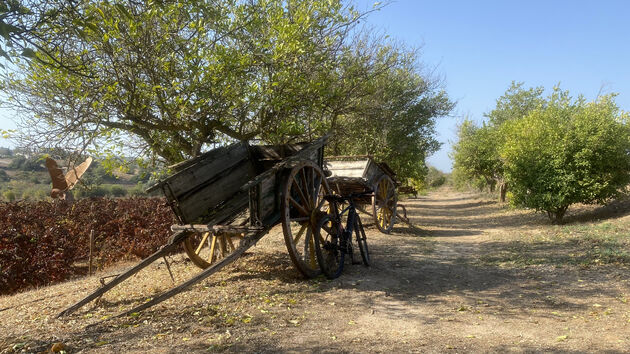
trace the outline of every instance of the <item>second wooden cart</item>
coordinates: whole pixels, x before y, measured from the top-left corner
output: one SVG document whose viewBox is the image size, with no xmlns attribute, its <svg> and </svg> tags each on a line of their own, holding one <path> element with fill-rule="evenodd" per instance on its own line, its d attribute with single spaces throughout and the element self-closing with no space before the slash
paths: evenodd
<svg viewBox="0 0 630 354">
<path fill-rule="evenodd" d="M 396 211 L 398 199 L 397 190 L 399 183 L 393 170 L 384 162 L 378 162 L 371 156 L 339 156 L 325 158 L 324 167 L 332 173 L 327 182 L 333 190 L 342 195 L 346 195 L 353 192 L 362 192 L 370 190 L 374 192 L 372 197 L 367 197 L 356 201 L 361 205 L 371 206 L 371 213 L 377 228 L 384 233 L 388 233 L 392 230 L 396 216 Z"/>
</svg>

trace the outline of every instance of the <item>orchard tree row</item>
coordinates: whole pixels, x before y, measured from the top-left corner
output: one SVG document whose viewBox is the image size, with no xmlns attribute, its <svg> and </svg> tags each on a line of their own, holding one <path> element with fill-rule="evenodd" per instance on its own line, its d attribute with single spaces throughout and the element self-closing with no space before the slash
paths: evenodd
<svg viewBox="0 0 630 354">
<path fill-rule="evenodd" d="M 573 99 L 568 92 L 555 87 L 549 96 L 544 96 L 544 88 L 540 87 L 525 89 L 522 83 L 513 83 L 504 96 L 499 98 L 495 108 L 486 114 L 487 120 L 480 126 L 467 119 L 458 128 L 459 141 L 453 146 L 454 176 L 456 181 L 469 183 L 481 187 L 486 186 L 493 190 L 498 185 L 502 202 L 507 196 L 512 204 L 545 212 L 554 222 L 561 222 L 569 206 L 576 203 L 595 203 L 604 204 L 623 193 L 630 182 L 630 130 L 627 113 L 620 111 L 614 100 L 614 94 L 600 96 L 590 102 L 581 96 Z"/>
<path fill-rule="evenodd" d="M 439 148 L 434 129 L 435 118 L 449 114 L 453 107 L 439 80 L 423 69 L 417 49 L 410 49 L 380 33 L 364 28 L 362 23 L 373 9 L 361 13 L 346 0 L 227 0 L 135 1 L 129 0 L 15 1 L 1 24 L 6 31 L 4 55 L 13 60 L 1 78 L 7 104 L 20 113 L 19 136 L 23 145 L 70 149 L 78 148 L 80 153 L 129 156 L 130 152 L 170 164 L 195 156 L 216 146 L 240 140 L 255 140 L 275 144 L 312 139 L 327 133 L 333 134 L 327 155 L 370 154 L 389 162 L 402 178 L 422 178 L 426 173 L 424 158 Z"/>
</svg>

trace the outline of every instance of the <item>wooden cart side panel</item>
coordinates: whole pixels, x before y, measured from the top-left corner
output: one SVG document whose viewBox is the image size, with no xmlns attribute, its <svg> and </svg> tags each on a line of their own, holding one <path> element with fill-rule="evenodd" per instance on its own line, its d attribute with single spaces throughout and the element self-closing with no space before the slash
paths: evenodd
<svg viewBox="0 0 630 354">
<path fill-rule="evenodd" d="M 340 177 L 361 178 L 365 178 L 365 174 L 366 168 L 370 161 L 370 160 L 366 158 L 364 159 L 356 160 L 352 161 L 336 160 L 328 160 L 324 163 L 328 170 L 332 173 L 331 177 Z"/>
<path fill-rule="evenodd" d="M 388 175 L 392 180 L 396 186 L 400 186 L 400 181 L 398 180 L 397 175 L 391 168 L 387 163 L 383 162 L 378 162 L 380 163 L 376 163 L 383 172 L 383 173 Z"/>
<path fill-rule="evenodd" d="M 223 153 L 219 155 L 215 155 L 213 160 L 207 159 L 199 160 L 198 163 L 191 165 L 166 179 L 165 182 L 169 183 L 174 195 L 179 199 L 183 195 L 189 193 L 194 193 L 194 189 L 200 187 L 207 182 L 222 174 L 226 170 L 231 168 L 249 158 L 248 149 L 245 144 L 234 144 L 225 149 L 221 149 Z"/>
<path fill-rule="evenodd" d="M 213 175 L 211 179 L 206 180 L 207 183 L 200 183 L 197 181 L 198 186 L 177 197 L 179 208 L 183 216 L 184 222 L 191 223 L 206 214 L 212 213 L 212 209 L 230 200 L 239 191 L 240 187 L 252 178 L 255 174 L 255 170 L 251 161 L 244 159 L 234 165 L 230 163 L 228 168 L 222 170 L 218 173 Z M 237 212 L 241 209 L 239 205 L 235 205 L 233 213 Z M 201 220 L 207 223 L 208 220 Z"/>
<path fill-rule="evenodd" d="M 374 160 L 370 159 L 368 162 L 364 172 L 363 178 L 364 177 L 370 186 L 374 185 L 377 181 L 384 173 L 384 171 L 382 171 L 378 165 Z"/>
<path fill-rule="evenodd" d="M 286 174 L 282 171 L 278 171 L 277 173 L 268 175 L 260 182 L 261 190 L 261 197 L 260 201 L 261 205 L 261 220 L 267 220 L 271 215 L 278 214 L 281 208 L 281 204 L 283 191 L 282 189 L 285 183 Z M 307 144 L 291 144 L 293 145 L 281 146 L 281 148 L 285 157 L 299 155 L 301 159 L 299 160 L 308 160 L 313 162 L 319 166 L 321 166 L 321 157 L 323 150 L 322 148 L 303 151 L 301 149 Z"/>
<path fill-rule="evenodd" d="M 238 150 L 236 152 L 238 155 L 248 148 L 248 144 L 245 142 L 239 142 L 228 145 L 216 148 L 206 152 L 196 157 L 179 163 L 168 167 L 169 169 L 176 173 L 184 170 L 196 165 L 205 165 L 214 161 L 218 159 L 222 159 L 224 155 L 234 153 L 234 150 Z M 193 168 L 198 168 L 197 166 Z"/>
<path fill-rule="evenodd" d="M 260 185 L 261 187 L 261 216 L 260 220 L 266 220 L 270 216 L 278 212 L 279 208 L 279 198 L 276 197 L 276 193 L 281 193 L 280 188 L 281 190 L 280 184 L 277 180 L 281 177 L 277 175 L 271 175 L 267 178 L 262 181 Z"/>
</svg>

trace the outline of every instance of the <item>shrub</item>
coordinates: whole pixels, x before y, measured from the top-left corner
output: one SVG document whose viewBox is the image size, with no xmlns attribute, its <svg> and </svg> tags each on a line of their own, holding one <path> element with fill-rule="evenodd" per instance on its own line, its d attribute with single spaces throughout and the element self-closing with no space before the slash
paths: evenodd
<svg viewBox="0 0 630 354">
<path fill-rule="evenodd" d="M 5 170 L 0 169 L 0 182 L 5 182 L 10 180 L 10 178 L 6 172 Z"/>
<path fill-rule="evenodd" d="M 87 258 L 90 229 L 95 231 L 95 256 L 102 265 L 133 256 L 144 258 L 155 251 L 166 242 L 170 234 L 169 227 L 174 221 L 172 212 L 163 199 L 157 198 L 109 199 L 104 198 L 81 199 L 72 204 L 45 201 L 39 202 L 28 202 L 0 203 L 0 294 L 8 293 L 31 286 L 40 286 L 66 279 L 75 273 L 73 265 L 76 261 Z"/>
<path fill-rule="evenodd" d="M 569 206 L 575 203 L 605 203 L 611 198 L 617 196 L 630 181 L 630 131 L 627 124 L 628 115 L 620 112 L 614 102 L 614 96 L 604 96 L 593 102 L 588 103 L 581 97 L 574 101 L 568 96 L 568 92 L 555 89 L 547 106 L 534 111 L 522 119 L 507 123 L 504 127 L 506 141 L 501 150 L 506 178 L 510 184 L 513 204 L 546 212 L 553 221 L 560 222 Z"/>
<path fill-rule="evenodd" d="M 3 192 L 3 198 L 8 201 L 11 202 L 15 201 L 16 197 L 16 196 L 15 192 L 11 190 L 8 190 Z"/>
<path fill-rule="evenodd" d="M 124 187 L 117 185 L 112 185 L 110 189 L 110 195 L 114 196 L 115 197 L 122 197 L 127 195 L 127 191 Z"/>
</svg>

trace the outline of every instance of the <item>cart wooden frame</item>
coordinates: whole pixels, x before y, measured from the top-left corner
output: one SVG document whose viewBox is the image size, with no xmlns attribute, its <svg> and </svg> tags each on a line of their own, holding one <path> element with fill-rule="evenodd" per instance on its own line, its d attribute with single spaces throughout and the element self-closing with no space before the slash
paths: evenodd
<svg viewBox="0 0 630 354">
<path fill-rule="evenodd" d="M 168 243 L 155 253 L 59 314 L 59 316 L 70 314 L 176 248 L 181 242 L 191 262 L 204 270 L 196 276 L 143 304 L 121 314 L 120 316 L 145 309 L 169 298 L 219 270 L 236 259 L 261 238 L 274 226 L 281 222 L 287 251 L 295 267 L 306 277 L 313 277 L 321 273 L 315 256 L 313 227 L 323 215 L 326 203 L 322 196 L 331 192 L 322 169 L 325 145 L 328 135 L 309 143 L 274 145 L 252 145 L 242 142 L 212 150 L 195 158 L 170 167 L 172 174 L 147 190 L 161 190 L 165 196 L 176 217 L 178 222 L 171 227 L 173 234 Z"/>
<path fill-rule="evenodd" d="M 384 233 L 390 233 L 395 222 L 398 200 L 397 189 L 399 183 L 393 170 L 384 162 L 377 162 L 372 156 L 365 155 L 361 156 L 342 156 L 326 157 L 323 167 L 331 172 L 328 182 L 331 188 L 338 193 L 346 195 L 352 192 L 361 192 L 372 190 L 374 195 L 370 198 L 357 199 L 357 204 L 362 205 L 365 212 L 365 206 L 370 206 L 370 213 L 377 228 Z"/>
</svg>

